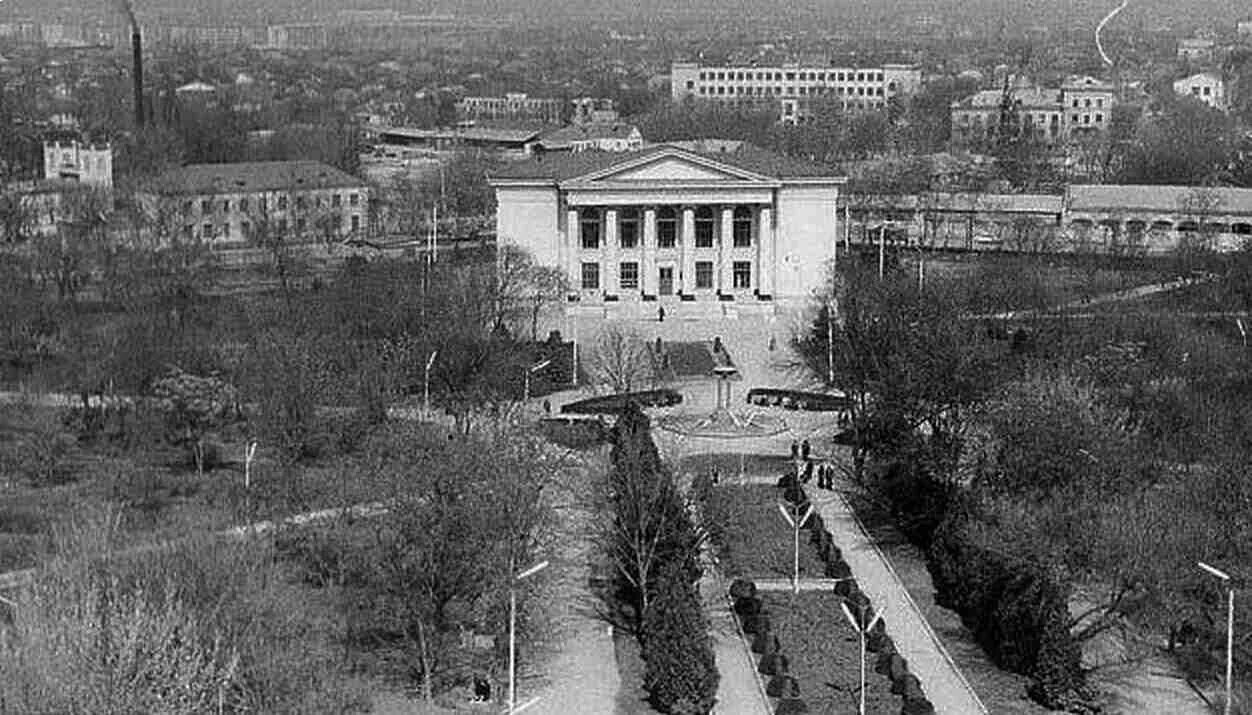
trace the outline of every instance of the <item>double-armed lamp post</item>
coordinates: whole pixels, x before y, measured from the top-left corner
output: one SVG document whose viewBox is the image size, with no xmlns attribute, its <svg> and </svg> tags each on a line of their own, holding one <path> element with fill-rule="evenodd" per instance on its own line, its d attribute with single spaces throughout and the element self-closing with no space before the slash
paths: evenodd
<svg viewBox="0 0 1252 715">
<path fill-rule="evenodd" d="M 1234 611 L 1234 582 L 1230 574 L 1203 562 L 1197 562 L 1198 567 L 1213 576 L 1223 581 L 1227 589 L 1227 624 L 1224 714 L 1228 715 L 1232 714 L 1233 687 L 1233 633 Z"/>
</svg>

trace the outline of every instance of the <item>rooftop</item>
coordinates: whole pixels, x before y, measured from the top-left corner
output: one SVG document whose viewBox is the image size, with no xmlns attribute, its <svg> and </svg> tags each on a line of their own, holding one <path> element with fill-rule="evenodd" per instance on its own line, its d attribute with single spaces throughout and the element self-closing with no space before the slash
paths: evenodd
<svg viewBox="0 0 1252 715">
<path fill-rule="evenodd" d="M 1155 185 L 1071 185 L 1068 190 L 1067 203 L 1070 211 L 1137 210 L 1166 213 L 1200 213 L 1252 215 L 1252 189 L 1220 187 L 1165 186 Z"/>
<path fill-rule="evenodd" d="M 540 140 L 544 145 L 559 145 L 577 141 L 592 141 L 600 139 L 628 139 L 638 131 L 636 125 L 623 123 L 589 123 L 573 125 L 556 129 L 543 135 Z"/>
<path fill-rule="evenodd" d="M 728 143 L 721 146 L 724 151 L 703 151 L 687 148 L 679 144 L 659 144 L 628 152 L 612 152 L 590 151 L 535 156 L 500 169 L 492 174 L 491 179 L 542 179 L 562 181 L 609 169 L 618 164 L 631 164 L 657 156 L 670 155 L 700 157 L 743 170 L 778 178 L 832 178 L 842 176 L 836 167 L 783 156 L 746 143 Z"/>
<path fill-rule="evenodd" d="M 188 165 L 162 174 L 156 181 L 157 192 L 164 194 L 216 194 L 284 190 L 350 188 L 366 186 L 366 182 L 328 165 L 315 161 L 278 161 Z"/>
</svg>

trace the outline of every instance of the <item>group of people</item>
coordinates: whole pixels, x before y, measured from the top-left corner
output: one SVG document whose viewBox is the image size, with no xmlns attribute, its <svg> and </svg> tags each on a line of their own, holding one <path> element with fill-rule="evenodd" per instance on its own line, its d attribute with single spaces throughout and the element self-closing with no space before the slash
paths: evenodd
<svg viewBox="0 0 1252 715">
<path fill-rule="evenodd" d="M 835 466 L 831 463 L 825 461 L 818 463 L 811 458 L 811 447 L 807 439 L 798 443 L 793 441 L 791 448 L 792 459 L 797 465 L 799 469 L 799 479 L 801 483 L 809 483 L 816 475 L 818 489 L 834 489 Z"/>
</svg>

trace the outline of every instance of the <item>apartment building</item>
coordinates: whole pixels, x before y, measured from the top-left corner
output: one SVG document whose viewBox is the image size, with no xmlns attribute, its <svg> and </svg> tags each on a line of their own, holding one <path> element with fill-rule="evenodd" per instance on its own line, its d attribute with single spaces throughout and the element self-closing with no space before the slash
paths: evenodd
<svg viewBox="0 0 1252 715">
<path fill-rule="evenodd" d="M 110 144 L 95 144 L 84 142 L 78 139 L 47 140 L 43 145 L 44 163 L 44 179 L 48 181 L 63 180 L 106 189 L 113 188 L 113 152 Z"/>
<path fill-rule="evenodd" d="M 1016 131 L 1033 132 L 1038 139 L 1048 144 L 1061 143 L 1082 136 L 1100 135 L 1107 132 L 1116 98 L 1114 85 L 1088 76 L 1076 76 L 1068 79 L 1059 86 L 1050 88 L 1023 84 L 1008 88 L 1009 99 L 1016 114 Z M 952 142 L 959 144 L 971 144 L 991 138 L 1000 130 L 1002 105 L 1006 89 L 984 90 L 951 104 Z"/>
<path fill-rule="evenodd" d="M 907 64 L 885 64 L 879 67 L 865 68 L 791 64 L 773 67 L 745 66 L 702 66 L 697 63 L 677 62 L 671 66 L 671 92 L 673 101 L 710 100 L 736 107 L 778 106 L 780 123 L 799 124 L 811 119 L 815 103 L 832 100 L 845 110 L 882 110 L 892 98 L 914 94 L 922 84 L 922 72 L 918 66 Z"/>
<path fill-rule="evenodd" d="M 326 240 L 358 234 L 366 230 L 370 189 L 366 182 L 315 160 L 190 165 L 164 173 L 153 184 L 155 188 L 140 198 L 158 230 L 176 234 L 185 239 L 198 239 L 218 243 L 255 241 L 275 236 L 289 237 L 293 240 Z"/>
</svg>

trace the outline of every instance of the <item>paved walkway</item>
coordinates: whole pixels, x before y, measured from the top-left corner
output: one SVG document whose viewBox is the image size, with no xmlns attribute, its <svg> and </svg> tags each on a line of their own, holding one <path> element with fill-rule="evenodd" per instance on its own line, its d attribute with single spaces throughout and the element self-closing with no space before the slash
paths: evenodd
<svg viewBox="0 0 1252 715">
<path fill-rule="evenodd" d="M 843 498 L 836 493 L 816 492 L 811 496 L 823 521 L 850 568 L 861 591 L 866 594 L 877 611 L 882 613 L 887 629 L 899 653 L 907 660 L 910 672 L 918 677 L 926 694 L 938 713 L 951 713 L 955 715 L 972 715 L 989 712 L 955 664 L 920 612 L 890 564 L 876 547 Z"/>
<path fill-rule="evenodd" d="M 709 621 L 715 656 L 720 675 L 714 712 L 723 715 L 769 715 L 771 708 L 755 664 L 755 659 L 744 639 L 738 623 L 731 609 L 727 585 L 716 565 L 706 555 L 704 573 L 698 586 Z"/>
</svg>

